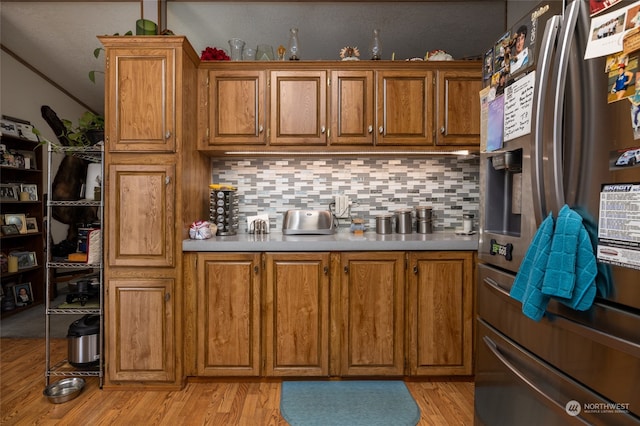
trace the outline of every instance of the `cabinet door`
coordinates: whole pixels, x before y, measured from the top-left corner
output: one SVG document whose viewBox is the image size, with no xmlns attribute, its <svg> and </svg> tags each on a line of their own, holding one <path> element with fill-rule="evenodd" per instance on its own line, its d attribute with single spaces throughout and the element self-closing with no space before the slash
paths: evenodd
<svg viewBox="0 0 640 426">
<path fill-rule="evenodd" d="M 114 48 L 107 51 L 106 113 L 107 123 L 107 148 L 110 152 L 121 151 L 139 151 L 174 152 L 176 147 L 175 110 L 175 49 L 126 49 Z"/>
<path fill-rule="evenodd" d="M 413 269 L 409 282 L 410 367 L 411 375 L 472 375 L 472 359 L 473 341 L 472 332 L 473 310 L 473 254 L 469 252 L 417 252 L 411 254 L 410 264 Z"/>
<path fill-rule="evenodd" d="M 377 145 L 433 145 L 433 72 L 422 70 L 414 71 L 383 71 L 377 73 Z"/>
<path fill-rule="evenodd" d="M 331 126 L 329 137 L 330 144 L 335 145 L 373 144 L 374 112 L 375 101 L 374 96 L 374 80 L 373 71 L 331 71 L 331 108 L 330 112 Z"/>
<path fill-rule="evenodd" d="M 231 72 L 215 71 L 209 71 L 208 101 L 209 105 L 209 145 L 234 144 L 264 144 L 266 140 L 265 121 L 265 71 L 235 71 Z"/>
<path fill-rule="evenodd" d="M 175 377 L 175 348 L 173 295 L 174 279 L 123 279 L 112 279 L 108 282 L 107 335 L 106 346 L 109 350 L 107 363 L 110 381 L 173 381 Z"/>
<path fill-rule="evenodd" d="M 132 266 L 149 267 L 166 266 L 173 267 L 175 263 L 175 253 L 174 241 L 176 233 L 175 228 L 175 166 L 170 164 L 162 165 L 124 164 L 111 164 L 108 168 L 108 176 L 107 223 L 108 257 L 110 266 Z"/>
<path fill-rule="evenodd" d="M 258 376 L 260 372 L 260 254 L 202 254 L 198 256 L 197 340 L 197 372 L 199 376 Z"/>
<path fill-rule="evenodd" d="M 327 113 L 327 104 L 326 99 L 327 93 L 327 71 L 271 71 L 270 78 L 271 89 L 270 130 L 270 144 L 275 145 L 326 145 Z"/>
<path fill-rule="evenodd" d="M 328 306 L 329 280 L 329 253 L 266 253 L 265 329 L 265 375 L 270 376 L 328 376 L 329 342 L 329 310 Z"/>
<path fill-rule="evenodd" d="M 341 283 L 341 343 L 341 363 L 342 375 L 350 376 L 357 375 L 402 375 L 404 371 L 404 303 L 405 269 L 405 252 L 366 252 L 362 253 L 341 253 L 343 276 Z"/>
<path fill-rule="evenodd" d="M 481 69 L 475 71 L 464 71 L 460 70 L 438 71 L 437 76 L 438 105 L 437 110 L 437 123 L 438 129 L 436 139 L 436 145 L 479 145 L 480 137 L 480 112 L 479 93 L 482 88 L 482 82 Z"/>
</svg>

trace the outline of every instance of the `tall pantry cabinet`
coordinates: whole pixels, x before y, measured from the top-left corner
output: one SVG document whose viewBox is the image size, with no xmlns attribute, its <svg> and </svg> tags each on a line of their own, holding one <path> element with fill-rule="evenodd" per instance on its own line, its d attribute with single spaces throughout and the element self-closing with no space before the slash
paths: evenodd
<svg viewBox="0 0 640 426">
<path fill-rule="evenodd" d="M 120 385 L 180 389 L 184 380 L 181 346 L 182 336 L 181 318 L 183 265 L 181 248 L 182 240 L 188 237 L 189 224 L 195 220 L 207 217 L 208 191 L 201 187 L 209 182 L 209 161 L 197 152 L 195 136 L 197 109 L 196 95 L 198 56 L 184 36 L 110 37 L 99 37 L 106 50 L 105 94 L 106 144 L 105 160 L 106 186 L 105 211 L 105 283 L 106 295 L 105 318 L 106 373 L 105 388 L 116 388 Z"/>
</svg>

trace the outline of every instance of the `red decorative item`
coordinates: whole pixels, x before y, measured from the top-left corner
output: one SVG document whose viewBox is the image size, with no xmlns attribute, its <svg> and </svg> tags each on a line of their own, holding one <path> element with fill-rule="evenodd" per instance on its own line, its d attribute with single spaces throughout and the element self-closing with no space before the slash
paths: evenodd
<svg viewBox="0 0 640 426">
<path fill-rule="evenodd" d="M 230 58 L 224 50 L 216 48 L 207 47 L 206 49 L 202 51 L 200 59 L 203 61 L 230 60 Z"/>
</svg>

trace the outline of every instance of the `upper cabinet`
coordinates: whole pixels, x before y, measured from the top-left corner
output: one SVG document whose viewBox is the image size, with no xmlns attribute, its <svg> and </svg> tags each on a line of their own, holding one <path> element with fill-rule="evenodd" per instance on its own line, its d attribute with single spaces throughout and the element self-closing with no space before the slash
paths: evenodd
<svg viewBox="0 0 640 426">
<path fill-rule="evenodd" d="M 265 152 L 349 152 L 366 147 L 375 152 L 400 150 L 417 151 L 426 150 L 479 149 L 480 127 L 478 94 L 482 86 L 480 63 L 472 61 L 423 62 L 365 61 L 336 62 L 331 61 L 295 62 L 212 62 L 200 64 L 200 72 L 198 145 L 201 150 L 214 155 L 230 151 L 241 152 L 259 149 Z"/>
<path fill-rule="evenodd" d="M 436 125 L 437 129 L 436 138 L 436 145 L 479 145 L 480 133 L 480 106 L 478 94 L 482 88 L 481 74 L 479 70 L 438 70 L 437 75 L 437 106 Z"/>
<path fill-rule="evenodd" d="M 106 81 L 107 110 L 109 139 L 106 144 L 110 151 L 140 151 L 173 152 L 176 146 L 175 125 L 175 49 L 171 48 L 148 49 L 141 53 L 140 49 L 113 48 L 108 51 L 106 68 L 111 78 Z"/>
<path fill-rule="evenodd" d="M 200 73 L 201 85 L 207 89 L 209 106 L 206 118 L 206 137 L 202 139 L 205 143 L 203 147 L 228 144 L 253 145 L 266 143 L 265 84 L 265 71 L 260 70 L 224 71 L 207 70 Z"/>
<path fill-rule="evenodd" d="M 286 71 L 276 70 L 270 72 L 270 105 L 271 109 L 270 122 L 270 144 L 275 145 L 295 145 L 304 147 L 306 145 L 327 145 L 327 85 L 327 72 L 322 70 Z"/>
<path fill-rule="evenodd" d="M 377 84 L 377 145 L 433 145 L 433 139 L 433 72 L 425 70 L 402 70 L 398 71 L 378 71 Z"/>
<path fill-rule="evenodd" d="M 329 145 L 373 145 L 374 139 L 375 111 L 375 88 L 374 71 L 368 70 L 351 71 L 347 70 L 331 70 L 329 141 Z"/>
</svg>

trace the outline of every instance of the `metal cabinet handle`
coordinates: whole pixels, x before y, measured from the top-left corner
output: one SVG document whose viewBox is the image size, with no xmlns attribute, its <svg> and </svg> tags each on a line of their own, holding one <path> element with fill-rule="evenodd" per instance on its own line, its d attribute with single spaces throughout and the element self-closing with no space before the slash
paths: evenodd
<svg viewBox="0 0 640 426">
<path fill-rule="evenodd" d="M 259 268 L 256 264 L 254 267 L 254 273 L 258 274 L 257 273 L 259 272 Z"/>
<path fill-rule="evenodd" d="M 323 135 L 326 131 L 326 127 L 325 126 L 321 126 L 321 132 Z"/>
<path fill-rule="evenodd" d="M 259 125 L 259 133 L 263 133 L 264 129 L 263 125 Z"/>
<path fill-rule="evenodd" d="M 380 125 L 379 129 L 378 129 L 380 134 L 383 134 L 384 130 L 385 129 L 381 126 Z"/>
<path fill-rule="evenodd" d="M 348 266 L 344 266 L 344 271 L 345 273 L 349 273 L 349 269 Z"/>
<path fill-rule="evenodd" d="M 418 274 L 418 269 L 417 265 L 413 267 L 413 272 L 414 274 Z"/>
<path fill-rule="evenodd" d="M 169 185 L 171 181 L 171 177 L 170 176 L 166 176 L 165 179 L 165 184 L 168 185 Z"/>
<path fill-rule="evenodd" d="M 324 266 L 323 271 L 324 271 L 324 275 L 328 275 L 329 270 L 328 266 Z"/>
<path fill-rule="evenodd" d="M 167 131 L 165 135 L 165 139 L 169 139 L 170 138 L 172 134 L 171 131 Z"/>
<path fill-rule="evenodd" d="M 370 125 L 368 127 L 368 133 L 372 133 L 373 131 L 373 127 L 374 126 Z"/>
<path fill-rule="evenodd" d="M 441 126 L 440 133 L 444 135 L 445 133 L 445 127 L 443 126 L 442 128 Z"/>
</svg>

